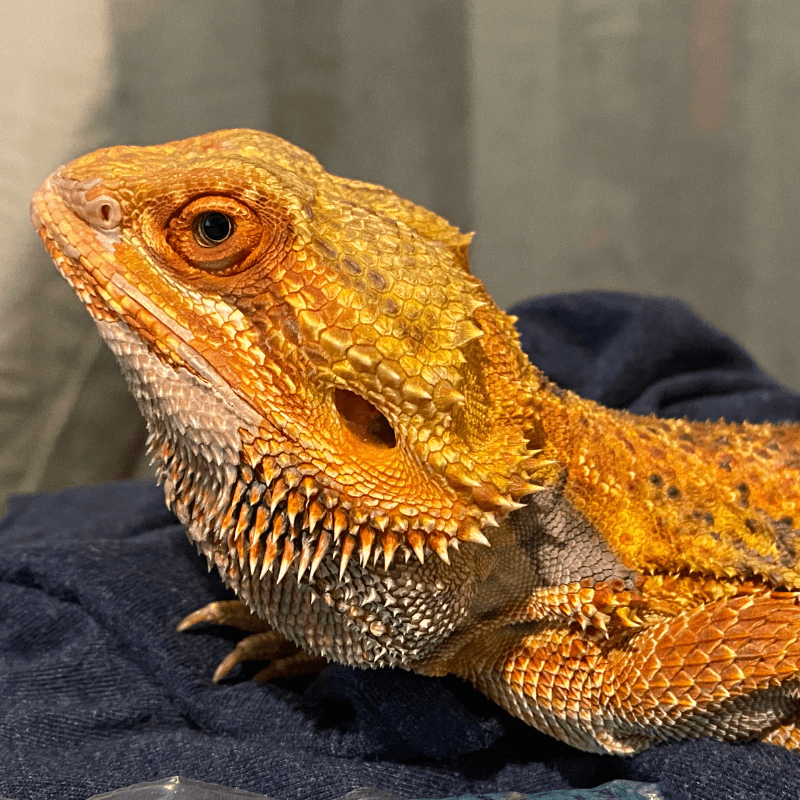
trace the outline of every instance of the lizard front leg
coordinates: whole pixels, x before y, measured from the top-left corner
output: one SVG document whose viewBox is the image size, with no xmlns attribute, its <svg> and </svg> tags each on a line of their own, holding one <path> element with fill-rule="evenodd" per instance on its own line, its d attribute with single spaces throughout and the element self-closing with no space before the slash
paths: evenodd
<svg viewBox="0 0 800 800">
<path fill-rule="evenodd" d="M 473 644 L 469 658 L 458 659 L 459 672 L 483 692 L 528 723 L 575 746 L 591 751 L 632 754 L 659 740 L 711 736 L 725 740 L 758 739 L 796 749 L 800 748 L 800 617 L 797 593 L 767 591 L 713 601 L 646 627 L 630 635 L 599 640 L 588 637 L 580 628 L 544 621 L 507 626 Z"/>
</svg>

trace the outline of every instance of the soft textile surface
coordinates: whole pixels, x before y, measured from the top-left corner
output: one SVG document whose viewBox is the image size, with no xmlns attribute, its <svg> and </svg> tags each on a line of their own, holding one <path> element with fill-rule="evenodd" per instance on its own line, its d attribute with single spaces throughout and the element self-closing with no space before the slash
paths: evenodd
<svg viewBox="0 0 800 800">
<path fill-rule="evenodd" d="M 415 799 L 507 791 L 529 792 L 595 786 L 618 778 L 656 783 L 669 798 L 796 798 L 800 781 L 800 755 L 756 743 L 734 745 L 695 740 L 656 746 L 631 759 L 585 754 L 559 743 L 515 720 L 456 678 L 430 679 L 395 670 L 357 671 L 332 664 L 315 678 L 260 685 L 242 679 L 240 670 L 216 687 L 209 678 L 237 636 L 228 629 L 204 629 L 178 635 L 174 624 L 190 610 L 226 595 L 215 574 L 209 574 L 153 484 L 128 482 L 12 499 L 0 536 L 0 795 L 23 800 L 79 800 L 95 793 L 176 774 L 284 798 L 336 798 L 356 787 L 372 786 Z M 558 383 L 608 404 L 665 415 L 756 420 L 800 419 L 800 397 L 771 381 L 734 343 L 698 319 L 681 303 L 629 295 L 593 293 L 539 298 L 516 307 L 523 343 L 531 358 Z"/>
</svg>

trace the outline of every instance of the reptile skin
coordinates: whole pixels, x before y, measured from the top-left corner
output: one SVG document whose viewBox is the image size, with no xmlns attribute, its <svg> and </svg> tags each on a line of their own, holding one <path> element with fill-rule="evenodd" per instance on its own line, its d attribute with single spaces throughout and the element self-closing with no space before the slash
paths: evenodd
<svg viewBox="0 0 800 800">
<path fill-rule="evenodd" d="M 458 674 L 526 722 L 583 750 L 629 754 L 668 738 L 756 739 L 798 749 L 800 627 L 797 540 L 800 523 L 800 427 L 656 419 L 605 408 L 554 386 L 522 353 L 513 324 L 468 271 L 469 238 L 436 215 L 378 186 L 328 175 L 311 155 L 269 134 L 235 129 L 153 147 L 115 147 L 87 155 L 55 171 L 33 197 L 32 218 L 49 252 L 115 352 L 149 426 L 150 446 L 169 504 L 198 548 L 247 606 L 307 653 L 359 666 L 395 665 L 427 675 Z M 271 633 L 259 641 L 285 666 L 302 665 Z M 232 608 L 216 607 L 190 619 L 246 620 Z"/>
</svg>

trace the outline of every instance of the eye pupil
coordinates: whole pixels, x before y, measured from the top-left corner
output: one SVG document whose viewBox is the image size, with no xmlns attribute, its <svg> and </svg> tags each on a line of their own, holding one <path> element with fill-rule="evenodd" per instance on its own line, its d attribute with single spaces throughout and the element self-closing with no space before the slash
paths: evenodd
<svg viewBox="0 0 800 800">
<path fill-rule="evenodd" d="M 228 216 L 220 212 L 213 211 L 201 215 L 198 219 L 196 225 L 196 238 L 201 245 L 209 247 L 217 245 L 228 239 L 231 235 L 233 231 L 233 222 Z"/>
</svg>

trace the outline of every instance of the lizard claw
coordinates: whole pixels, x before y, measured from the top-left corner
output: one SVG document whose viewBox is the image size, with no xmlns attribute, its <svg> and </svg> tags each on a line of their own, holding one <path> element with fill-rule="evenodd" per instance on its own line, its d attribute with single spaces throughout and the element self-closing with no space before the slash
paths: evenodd
<svg viewBox="0 0 800 800">
<path fill-rule="evenodd" d="M 256 633 L 272 630 L 267 622 L 259 617 L 248 608 L 246 604 L 239 600 L 213 602 L 192 612 L 181 620 L 176 627 L 177 631 L 182 632 L 200 623 L 204 622 L 219 625 L 228 625 L 247 632 Z"/>
<path fill-rule="evenodd" d="M 327 664 L 326 659 L 310 655 L 289 641 L 281 634 L 271 628 L 267 622 L 256 615 L 241 600 L 213 602 L 189 614 L 178 623 L 177 630 L 181 632 L 201 623 L 230 626 L 252 634 L 240 640 L 235 647 L 217 666 L 212 679 L 216 683 L 222 680 L 237 664 L 249 661 L 270 661 L 269 665 L 258 672 L 253 679 L 262 683 L 277 678 L 312 674 L 322 669 Z"/>
</svg>

